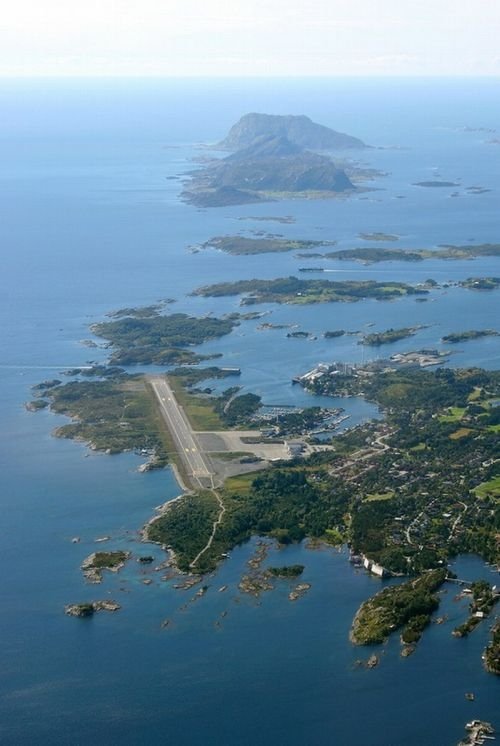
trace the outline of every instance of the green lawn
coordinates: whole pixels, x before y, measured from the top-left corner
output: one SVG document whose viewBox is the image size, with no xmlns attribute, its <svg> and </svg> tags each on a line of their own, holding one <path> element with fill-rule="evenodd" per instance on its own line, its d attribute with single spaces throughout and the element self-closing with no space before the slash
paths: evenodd
<svg viewBox="0 0 500 746">
<path fill-rule="evenodd" d="M 450 407 L 448 410 L 448 414 L 442 415 L 439 416 L 439 421 L 445 423 L 453 422 L 457 422 L 461 420 L 466 411 L 466 408 L 460 407 Z"/>
<path fill-rule="evenodd" d="M 246 474 L 231 477 L 226 480 L 224 484 L 224 491 L 230 494 L 248 495 L 250 492 L 252 481 L 258 476 L 259 472 L 254 472 Z"/>
<path fill-rule="evenodd" d="M 364 499 L 366 501 L 373 501 L 388 500 L 393 498 L 395 494 L 394 491 L 391 490 L 384 493 L 377 493 L 367 494 Z"/>
<path fill-rule="evenodd" d="M 332 545 L 337 546 L 343 543 L 345 539 L 341 533 L 336 529 L 327 529 L 325 533 L 325 541 Z"/>
<path fill-rule="evenodd" d="M 479 485 L 474 489 L 474 493 L 479 497 L 485 497 L 488 495 L 500 496 L 500 475 L 490 480 Z"/>
<path fill-rule="evenodd" d="M 473 391 L 468 397 L 468 401 L 471 402 L 476 401 L 481 397 L 482 393 L 482 389 L 479 387 L 475 387 Z"/>
<path fill-rule="evenodd" d="M 416 445 L 410 448 L 409 450 L 412 452 L 416 452 L 423 451 L 427 449 L 427 445 L 423 442 L 421 442 Z"/>
<path fill-rule="evenodd" d="M 203 431 L 221 430 L 225 429 L 218 415 L 214 410 L 212 402 L 207 398 L 186 392 L 179 379 L 175 377 L 170 377 L 169 381 L 178 402 L 183 408 L 194 430 Z"/>
</svg>

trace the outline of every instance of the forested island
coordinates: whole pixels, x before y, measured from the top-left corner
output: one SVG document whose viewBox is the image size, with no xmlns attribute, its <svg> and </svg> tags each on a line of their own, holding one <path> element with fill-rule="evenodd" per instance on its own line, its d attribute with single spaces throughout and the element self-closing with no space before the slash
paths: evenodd
<svg viewBox="0 0 500 746">
<path fill-rule="evenodd" d="M 397 248 L 391 249 L 383 248 L 372 247 L 368 248 L 359 248 L 347 249 L 326 253 L 322 257 L 333 260 L 346 261 L 358 261 L 367 264 L 389 261 L 395 261 L 416 262 L 421 261 L 425 258 L 422 252 Z"/>
<path fill-rule="evenodd" d="M 351 302 L 371 298 L 378 300 L 390 300 L 400 297 L 414 295 L 418 300 L 427 295 L 429 291 L 439 286 L 437 282 L 431 278 L 417 285 L 394 281 L 378 282 L 372 280 L 358 281 L 354 280 L 334 281 L 323 279 L 302 279 L 291 276 L 268 280 L 254 279 L 223 282 L 199 287 L 192 292 L 192 296 L 219 297 L 238 295 L 242 296 L 241 305 L 251 305 L 263 303 L 303 304 L 333 302 Z M 494 290 L 500 287 L 500 277 L 472 277 L 453 283 L 445 283 L 443 287 L 455 286 L 474 290 Z"/>
<path fill-rule="evenodd" d="M 207 297 L 218 297 L 236 295 L 243 295 L 242 305 L 250 305 L 260 303 L 286 303 L 299 304 L 333 302 L 351 302 L 371 298 L 379 300 L 388 300 L 408 295 L 426 295 L 428 291 L 427 287 L 415 286 L 400 282 L 354 281 L 356 280 L 336 281 L 317 279 L 308 280 L 289 277 L 270 280 L 253 279 L 219 283 L 198 288 L 191 294 Z"/>
<path fill-rule="evenodd" d="M 379 346 L 383 344 L 392 343 L 415 335 L 420 329 L 425 328 L 421 325 L 418 326 L 395 329 L 391 328 L 385 331 L 372 333 L 365 335 L 359 340 L 359 344 L 370 346 Z"/>
<path fill-rule="evenodd" d="M 154 363 L 163 365 L 196 363 L 208 358 L 186 348 L 230 333 L 238 322 L 237 319 L 220 319 L 212 317 L 199 318 L 180 313 L 165 315 L 154 314 L 146 316 L 130 313 L 125 317 L 120 317 L 111 321 L 102 322 L 92 325 L 91 330 L 95 335 L 104 339 L 113 350 L 110 359 L 111 365 L 149 364 Z"/>
<path fill-rule="evenodd" d="M 304 567 L 303 565 L 289 565 L 291 566 L 273 567 L 269 567 L 268 570 L 269 573 L 277 577 L 288 578 L 294 578 L 299 576 L 303 573 Z"/>
<path fill-rule="evenodd" d="M 361 239 L 365 241 L 384 242 L 394 242 L 400 240 L 398 235 L 382 232 L 362 232 L 358 234 Z"/>
<path fill-rule="evenodd" d="M 336 241 L 292 240 L 274 236 L 269 236 L 253 238 L 236 235 L 234 236 L 217 236 L 212 238 L 200 245 L 200 249 L 216 249 L 232 255 L 250 255 L 268 253 L 277 253 L 293 251 L 301 251 L 331 245 Z"/>
<path fill-rule="evenodd" d="M 449 334 L 442 337 L 442 341 L 448 343 L 453 343 L 453 344 L 467 341 L 482 338 L 488 336 L 499 336 L 500 334 L 497 330 L 488 329 L 486 330 L 470 330 L 462 332 Z"/>
<path fill-rule="evenodd" d="M 477 290 L 494 290 L 500 287 L 500 277 L 472 277 L 462 281 L 458 281 L 460 286 L 468 289 Z"/>
<path fill-rule="evenodd" d="M 444 244 L 434 249 L 425 248 L 419 249 L 391 248 L 377 247 L 361 247 L 324 253 L 319 255 L 322 258 L 341 261 L 358 261 L 364 264 L 369 264 L 393 261 L 420 262 L 429 259 L 454 260 L 465 260 L 483 256 L 500 256 L 500 244 L 492 243 L 460 245 Z"/>
<path fill-rule="evenodd" d="M 458 187 L 461 185 L 459 183 L 455 182 L 440 180 L 428 180 L 426 181 L 417 182 L 412 185 L 416 186 L 435 188 Z"/>
<path fill-rule="evenodd" d="M 340 337 L 345 335 L 346 331 L 342 329 L 338 329 L 340 330 L 327 330 L 323 335 L 325 339 L 331 339 Z"/>
<path fill-rule="evenodd" d="M 103 551 L 95 552 L 88 556 L 82 563 L 81 568 L 87 581 L 93 583 L 100 583 L 102 580 L 103 571 L 117 572 L 123 567 L 125 563 L 131 556 L 131 552 L 120 550 L 114 550 L 112 551 Z"/>
</svg>

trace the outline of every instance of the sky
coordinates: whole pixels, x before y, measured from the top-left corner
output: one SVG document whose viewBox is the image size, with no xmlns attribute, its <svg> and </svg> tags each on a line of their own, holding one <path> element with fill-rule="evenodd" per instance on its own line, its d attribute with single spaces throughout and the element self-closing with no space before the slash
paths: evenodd
<svg viewBox="0 0 500 746">
<path fill-rule="evenodd" d="M 383 75 L 416 76 L 500 76 L 500 0 L 121 0 L 4 0 L 0 16 L 0 76 L 221 76 L 379 76 Z"/>
</svg>

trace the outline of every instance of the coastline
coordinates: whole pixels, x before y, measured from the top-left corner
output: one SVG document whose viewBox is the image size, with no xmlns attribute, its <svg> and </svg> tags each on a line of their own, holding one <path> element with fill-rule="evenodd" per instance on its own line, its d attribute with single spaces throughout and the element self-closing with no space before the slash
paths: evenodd
<svg viewBox="0 0 500 746">
<path fill-rule="evenodd" d="M 178 484 L 182 491 L 179 495 L 172 499 L 166 501 L 155 508 L 155 514 L 144 524 L 139 533 L 141 542 L 155 544 L 160 547 L 167 553 L 168 557 L 166 564 L 180 574 L 185 574 L 178 567 L 176 554 L 173 549 L 160 542 L 152 540 L 149 536 L 149 527 L 155 523 L 160 518 L 171 509 L 174 504 L 184 499 L 186 495 L 192 492 L 184 483 L 179 470 L 176 464 L 172 462 L 168 466 L 171 470 Z"/>
<path fill-rule="evenodd" d="M 179 486 L 182 491 L 182 493 L 179 497 L 174 499 L 178 499 L 191 492 L 190 488 L 186 485 L 182 477 L 180 470 L 175 462 L 172 461 L 168 466 L 169 466 Z"/>
<path fill-rule="evenodd" d="M 349 633 L 349 640 L 352 645 L 358 646 L 362 646 L 364 643 L 359 642 L 356 638 L 355 629 L 361 614 L 365 601 L 363 601 L 358 608 L 352 620 L 352 621 Z"/>
</svg>

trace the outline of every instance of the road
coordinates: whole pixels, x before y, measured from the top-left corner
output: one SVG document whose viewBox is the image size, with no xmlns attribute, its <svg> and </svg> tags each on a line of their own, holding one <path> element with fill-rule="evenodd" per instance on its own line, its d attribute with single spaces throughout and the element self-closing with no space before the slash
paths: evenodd
<svg viewBox="0 0 500 746">
<path fill-rule="evenodd" d="M 160 411 L 174 440 L 179 455 L 183 461 L 187 472 L 201 486 L 208 486 L 202 484 L 201 480 L 207 480 L 212 485 L 213 473 L 203 455 L 182 408 L 178 403 L 168 382 L 164 377 L 151 376 L 149 380 L 160 405 Z"/>
<path fill-rule="evenodd" d="M 361 461 L 363 461 L 379 455 L 391 449 L 391 447 L 381 441 L 393 435 L 397 430 L 391 430 L 374 439 L 373 442 L 380 446 L 376 449 L 369 447 L 357 451 L 349 456 L 347 461 L 340 466 L 332 469 L 327 472 L 332 476 L 334 476 L 345 470 L 350 468 Z M 362 472 L 357 472 L 349 479 L 346 481 L 351 481 L 366 471 L 370 470 L 374 466 L 370 466 Z"/>
<path fill-rule="evenodd" d="M 224 505 L 223 501 L 219 493 L 214 489 L 212 489 L 212 493 L 216 498 L 218 502 L 219 506 L 219 513 L 216 519 L 213 524 L 212 531 L 207 543 L 190 564 L 190 567 L 194 569 L 196 566 L 200 558 L 211 546 L 215 536 L 218 527 L 221 523 L 226 509 Z"/>
<path fill-rule="evenodd" d="M 452 526 L 448 538 L 448 542 L 454 537 L 455 531 L 457 527 L 461 522 L 468 510 L 467 504 L 462 501 L 457 501 L 462 505 L 464 509 L 462 513 L 458 515 L 458 516 L 454 521 Z"/>
<path fill-rule="evenodd" d="M 419 523 L 426 514 L 426 511 L 431 507 L 437 502 L 437 498 L 435 498 L 413 519 L 405 530 L 406 537 L 408 544 L 412 544 L 415 545 L 415 542 L 411 538 L 411 530 L 417 527 Z"/>
</svg>

